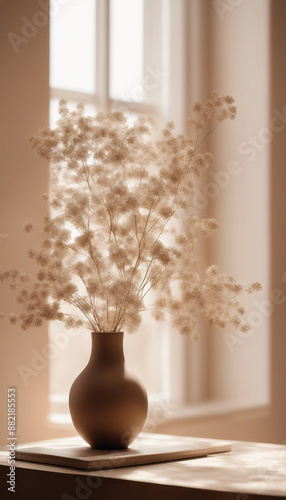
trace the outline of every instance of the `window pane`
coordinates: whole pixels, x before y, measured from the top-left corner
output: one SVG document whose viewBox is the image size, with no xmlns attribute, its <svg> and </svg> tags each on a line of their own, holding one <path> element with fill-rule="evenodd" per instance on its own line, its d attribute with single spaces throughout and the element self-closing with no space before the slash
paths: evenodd
<svg viewBox="0 0 286 500">
<path fill-rule="evenodd" d="M 89 359 L 91 346 L 90 333 L 82 329 L 76 331 L 68 330 L 59 322 L 51 322 L 49 328 L 50 341 L 51 349 L 57 353 L 50 361 L 50 392 L 51 412 L 56 422 L 65 414 L 65 422 L 71 420 L 68 416 L 68 396 L 71 385 L 77 376 L 86 365 Z M 127 371 L 132 375 L 137 376 L 143 383 L 147 390 L 149 399 L 161 398 L 165 397 L 162 365 L 163 367 L 164 345 L 166 341 L 166 329 L 165 325 L 154 320 L 150 312 L 146 311 L 143 315 L 142 325 L 135 334 L 125 334 L 124 341 L 124 347 Z M 59 99 L 53 97 L 50 101 L 50 127 L 54 128 L 59 117 L 58 110 Z M 88 101 L 85 105 L 86 114 L 92 116 L 96 114 L 96 107 Z M 138 114 L 124 111 L 131 126 L 138 117 Z M 69 100 L 68 105 L 71 110 L 76 108 L 77 102 Z"/>
<path fill-rule="evenodd" d="M 124 344 L 124 350 L 126 362 L 126 369 L 130 374 L 138 377 L 144 385 L 147 391 L 149 400 L 160 398 L 164 398 L 164 382 L 162 378 L 163 372 L 163 363 L 167 361 L 162 358 L 165 353 L 164 344 L 167 340 L 166 327 L 163 323 L 156 322 L 150 312 L 144 312 L 141 325 L 137 332 L 133 334 L 125 333 Z"/>
<path fill-rule="evenodd" d="M 50 361 L 50 391 L 51 413 L 55 415 L 68 414 L 68 396 L 70 388 L 75 379 L 88 363 L 91 350 L 91 333 L 84 329 L 68 330 L 59 322 L 51 322 L 49 330 L 50 348 L 52 355 Z M 165 398 L 162 376 L 163 357 L 165 352 L 163 344 L 166 339 L 166 332 L 162 323 L 157 323 L 150 316 L 145 314 L 141 328 L 135 334 L 124 334 L 124 351 L 126 362 L 126 370 L 132 376 L 139 378 L 146 388 L 150 402 L 157 398 Z"/>
<path fill-rule="evenodd" d="M 143 94 L 143 26 L 144 22 L 143 15 L 143 0 L 111 0 L 110 5 L 110 92 L 111 98 L 130 101 L 143 101 Z"/>
<path fill-rule="evenodd" d="M 95 93 L 95 8 L 96 4 L 95 0 L 71 0 L 65 5 L 60 5 L 58 11 L 51 10 L 50 29 L 50 87 L 90 93 Z"/>
</svg>

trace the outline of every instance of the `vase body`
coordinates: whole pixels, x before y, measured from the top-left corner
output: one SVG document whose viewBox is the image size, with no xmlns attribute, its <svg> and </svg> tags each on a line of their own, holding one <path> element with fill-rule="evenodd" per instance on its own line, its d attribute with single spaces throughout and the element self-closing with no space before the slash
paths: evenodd
<svg viewBox="0 0 286 500">
<path fill-rule="evenodd" d="M 120 449 L 128 447 L 141 431 L 146 418 L 148 405 L 146 392 L 140 382 L 126 374 L 123 347 L 123 332 L 102 333 L 92 332 L 92 346 L 90 359 L 87 365 L 74 382 L 70 390 L 69 401 L 70 412 L 74 426 L 83 439 L 93 448 L 102 449 Z"/>
</svg>

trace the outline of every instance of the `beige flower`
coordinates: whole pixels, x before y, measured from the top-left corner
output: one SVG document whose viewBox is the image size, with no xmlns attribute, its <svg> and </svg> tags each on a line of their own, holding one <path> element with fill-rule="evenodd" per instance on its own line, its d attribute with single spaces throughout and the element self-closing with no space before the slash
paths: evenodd
<svg viewBox="0 0 286 500">
<path fill-rule="evenodd" d="M 28 254 L 39 268 L 34 278 L 16 270 L 5 271 L 0 274 L 0 281 L 7 281 L 22 309 L 21 315 L 10 314 L 11 324 L 20 323 L 23 329 L 38 327 L 46 320 L 61 320 L 69 328 L 84 326 L 94 331 L 136 331 L 142 320 L 142 313 L 146 309 L 145 298 L 151 289 L 156 289 L 154 316 L 161 321 L 166 313 L 170 314 L 174 325 L 181 334 L 188 334 L 195 338 L 196 319 L 202 314 L 212 325 L 223 328 L 230 323 L 243 332 L 250 328 L 242 320 L 244 310 L 235 297 L 242 292 L 252 293 L 262 288 L 258 282 L 244 287 L 214 264 L 205 269 L 192 255 L 200 237 L 209 237 L 219 228 L 216 219 L 205 219 L 187 216 L 197 178 L 213 164 L 213 155 L 202 150 L 202 141 L 222 120 L 235 118 L 236 108 L 232 96 L 223 96 L 214 91 L 206 103 L 196 103 L 191 112 L 190 122 L 194 135 L 193 139 L 176 133 L 173 122 L 167 123 L 160 135 L 152 119 L 142 116 L 130 127 L 123 113 L 100 113 L 94 117 L 86 116 L 82 104 L 74 111 L 70 111 L 65 101 L 61 101 L 59 107 L 60 118 L 54 130 L 46 129 L 31 139 L 32 146 L 40 156 L 51 161 L 52 188 L 49 200 L 53 215 L 44 219 L 41 248 L 29 250 Z M 33 222 L 27 222 L 23 228 L 28 234 L 34 229 Z M 185 228 L 171 222 L 180 215 Z M 66 305 L 77 309 L 78 315 L 70 313 Z"/>
</svg>

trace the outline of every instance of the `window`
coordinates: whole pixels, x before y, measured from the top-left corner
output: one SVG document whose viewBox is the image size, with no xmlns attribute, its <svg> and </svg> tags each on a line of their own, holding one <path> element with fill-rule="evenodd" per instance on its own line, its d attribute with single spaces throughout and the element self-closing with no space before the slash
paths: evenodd
<svg viewBox="0 0 286 500">
<path fill-rule="evenodd" d="M 59 99 L 66 98 L 71 108 L 79 102 L 84 102 L 87 113 L 94 114 L 98 111 L 118 109 L 123 110 L 131 121 L 144 111 L 159 118 L 163 115 L 163 97 L 166 74 L 163 70 L 163 60 L 161 52 L 161 41 L 157 34 L 158 28 L 161 24 L 161 0 L 153 0 L 152 4 L 143 0 L 96 0 L 85 0 L 81 2 L 71 0 L 68 4 L 63 5 L 56 16 L 51 16 L 50 25 L 50 125 L 54 126 L 57 119 L 57 110 Z M 144 325 L 136 335 L 125 335 L 125 353 L 128 369 L 138 375 L 144 383 L 151 398 L 167 398 L 166 378 L 164 368 L 170 357 L 165 353 L 169 343 L 169 333 L 166 325 L 157 324 L 150 314 L 144 313 Z M 51 361 L 50 387 L 51 391 L 51 410 L 57 420 L 67 413 L 67 397 L 70 385 L 88 361 L 90 348 L 90 336 L 88 332 L 66 333 L 60 323 L 50 325 L 50 340 L 63 347 L 58 357 Z M 153 29 L 146 31 L 148 21 L 152 23 Z M 155 46 L 150 46 L 150 37 L 157 41 Z M 156 64 L 152 61 L 156 52 Z"/>
<path fill-rule="evenodd" d="M 214 71 L 212 64 L 218 54 L 228 62 L 230 56 L 225 43 L 225 31 L 233 23 L 234 32 L 238 33 L 243 22 L 239 15 L 229 20 L 229 25 L 223 25 L 213 8 L 209 20 L 202 1 L 193 2 L 162 0 L 70 0 L 51 18 L 50 37 L 50 106 L 51 126 L 56 122 L 58 100 L 66 98 L 71 106 L 84 101 L 87 113 L 117 109 L 124 110 L 132 121 L 140 113 L 152 114 L 160 123 L 173 118 L 178 129 L 184 131 L 189 105 L 196 100 L 204 99 L 210 91 L 217 88 L 223 92 L 241 96 L 238 82 L 220 66 Z M 172 331 L 168 324 L 157 323 L 146 313 L 142 327 L 137 335 L 125 335 L 125 352 L 128 369 L 139 376 L 146 386 L 150 399 L 171 401 L 177 408 L 190 402 L 235 402 L 239 407 L 264 404 L 268 403 L 269 359 L 268 348 L 269 336 L 267 317 L 263 322 L 259 340 L 257 326 L 253 325 L 253 335 L 248 339 L 239 339 L 232 354 L 222 333 L 208 332 L 205 325 L 201 326 L 200 342 L 194 343 Z M 227 189 L 219 188 L 219 198 L 201 191 L 206 202 L 202 209 L 202 215 L 217 216 L 223 227 L 208 251 L 214 261 L 240 277 L 245 282 L 261 279 L 267 294 L 268 226 L 261 228 L 257 240 L 252 238 L 251 248 L 253 252 L 248 260 L 248 251 L 239 246 L 243 260 L 234 249 L 242 240 L 248 248 L 255 222 L 257 197 L 252 197 L 257 181 L 257 169 L 253 167 L 253 174 L 242 173 L 237 182 L 231 182 Z M 86 364 L 89 357 L 90 341 L 88 332 L 66 333 L 60 324 L 51 324 L 50 339 L 62 346 L 61 354 L 51 361 L 51 412 L 55 421 L 65 420 L 67 412 L 67 396 L 71 383 Z M 228 125 L 212 139 L 212 150 L 222 165 L 221 170 L 231 160 L 243 162 L 233 136 L 237 130 L 243 141 L 246 107 L 254 95 L 253 89 L 242 104 L 242 120 L 229 133 Z M 261 36 L 261 48 L 255 48 L 255 54 L 261 54 L 260 71 L 268 72 L 267 59 L 263 65 L 267 42 L 267 1 L 260 12 L 264 30 Z M 265 217 L 268 209 L 268 162 L 265 154 L 260 179 L 263 193 Z M 266 84 L 259 87 L 266 106 L 260 108 L 258 122 L 253 118 L 251 127 L 255 128 L 258 123 L 268 119 L 267 96 L 268 89 Z M 233 198 L 240 208 L 239 200 L 242 192 L 245 199 L 243 213 L 235 208 Z M 237 57 L 237 77 L 244 63 L 242 50 Z M 256 307 L 251 298 L 246 304 L 249 316 Z M 211 29 L 215 43 L 207 44 L 206 32 Z M 249 275 L 248 261 L 254 262 L 255 273 Z M 231 229 L 235 224 L 240 230 L 236 238 Z M 213 177 L 206 177 L 206 184 L 214 182 Z M 231 218 L 227 221 L 226 212 L 231 212 Z M 260 262 L 254 256 L 259 250 Z M 228 137 L 229 150 L 223 137 Z M 241 377 L 241 366 L 246 376 Z M 233 48 L 238 46 L 232 39 Z M 265 246 L 261 250 L 261 240 Z"/>
</svg>

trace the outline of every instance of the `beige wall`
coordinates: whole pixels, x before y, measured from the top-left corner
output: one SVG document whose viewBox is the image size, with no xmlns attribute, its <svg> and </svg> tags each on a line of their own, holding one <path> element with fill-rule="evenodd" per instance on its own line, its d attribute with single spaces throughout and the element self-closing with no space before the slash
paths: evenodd
<svg viewBox="0 0 286 500">
<path fill-rule="evenodd" d="M 271 246 L 271 289 L 279 288 L 282 274 L 285 278 L 286 264 L 286 161 L 286 125 L 284 121 L 285 126 L 281 134 L 277 134 L 272 144 L 271 157 Z M 271 353 L 272 379 L 271 383 L 273 410 L 275 417 L 273 424 L 277 429 L 277 434 L 286 442 L 286 392 L 285 388 L 286 378 L 286 307 L 284 303 L 284 307 L 277 308 L 271 319 L 272 336 Z M 285 26 L 286 12 L 286 3 L 282 0 L 272 0 L 271 20 L 272 30 L 271 59 L 271 109 L 276 108 L 285 114 L 286 108 L 286 34 Z"/>
<path fill-rule="evenodd" d="M 0 194 L 1 226 L 0 231 L 2 235 L 0 249 L 1 269 L 17 268 L 28 271 L 32 267 L 25 250 L 37 243 L 37 238 L 31 238 L 23 232 L 23 225 L 27 220 L 32 220 L 39 225 L 47 209 L 41 199 L 42 192 L 47 191 L 48 177 L 47 165 L 36 157 L 35 153 L 30 150 L 29 137 L 40 128 L 48 126 L 48 107 L 49 103 L 48 78 L 48 25 L 38 29 L 37 34 L 26 43 L 18 46 L 19 52 L 15 53 L 7 37 L 8 33 L 12 32 L 22 36 L 23 23 L 22 16 L 31 21 L 35 13 L 40 10 L 36 1 L 30 0 L 12 2 L 8 0 L 2 0 L 0 16 L 1 46 L 0 58 L 1 74 L 1 110 L 1 147 Z M 19 440 L 23 441 L 40 438 L 45 430 L 48 405 L 47 397 L 48 385 L 48 367 L 31 377 L 29 385 L 25 385 L 17 370 L 19 364 L 30 366 L 33 348 L 39 351 L 47 341 L 47 327 L 26 332 L 11 326 L 6 320 L 0 323 L 1 333 L 1 369 L 0 394 L 1 406 L 0 429 L 0 445 L 6 444 L 7 430 L 7 388 L 13 386 L 17 388 L 17 433 Z M 1 285 L 1 310 L 5 312 L 13 307 L 12 295 Z"/>
</svg>

